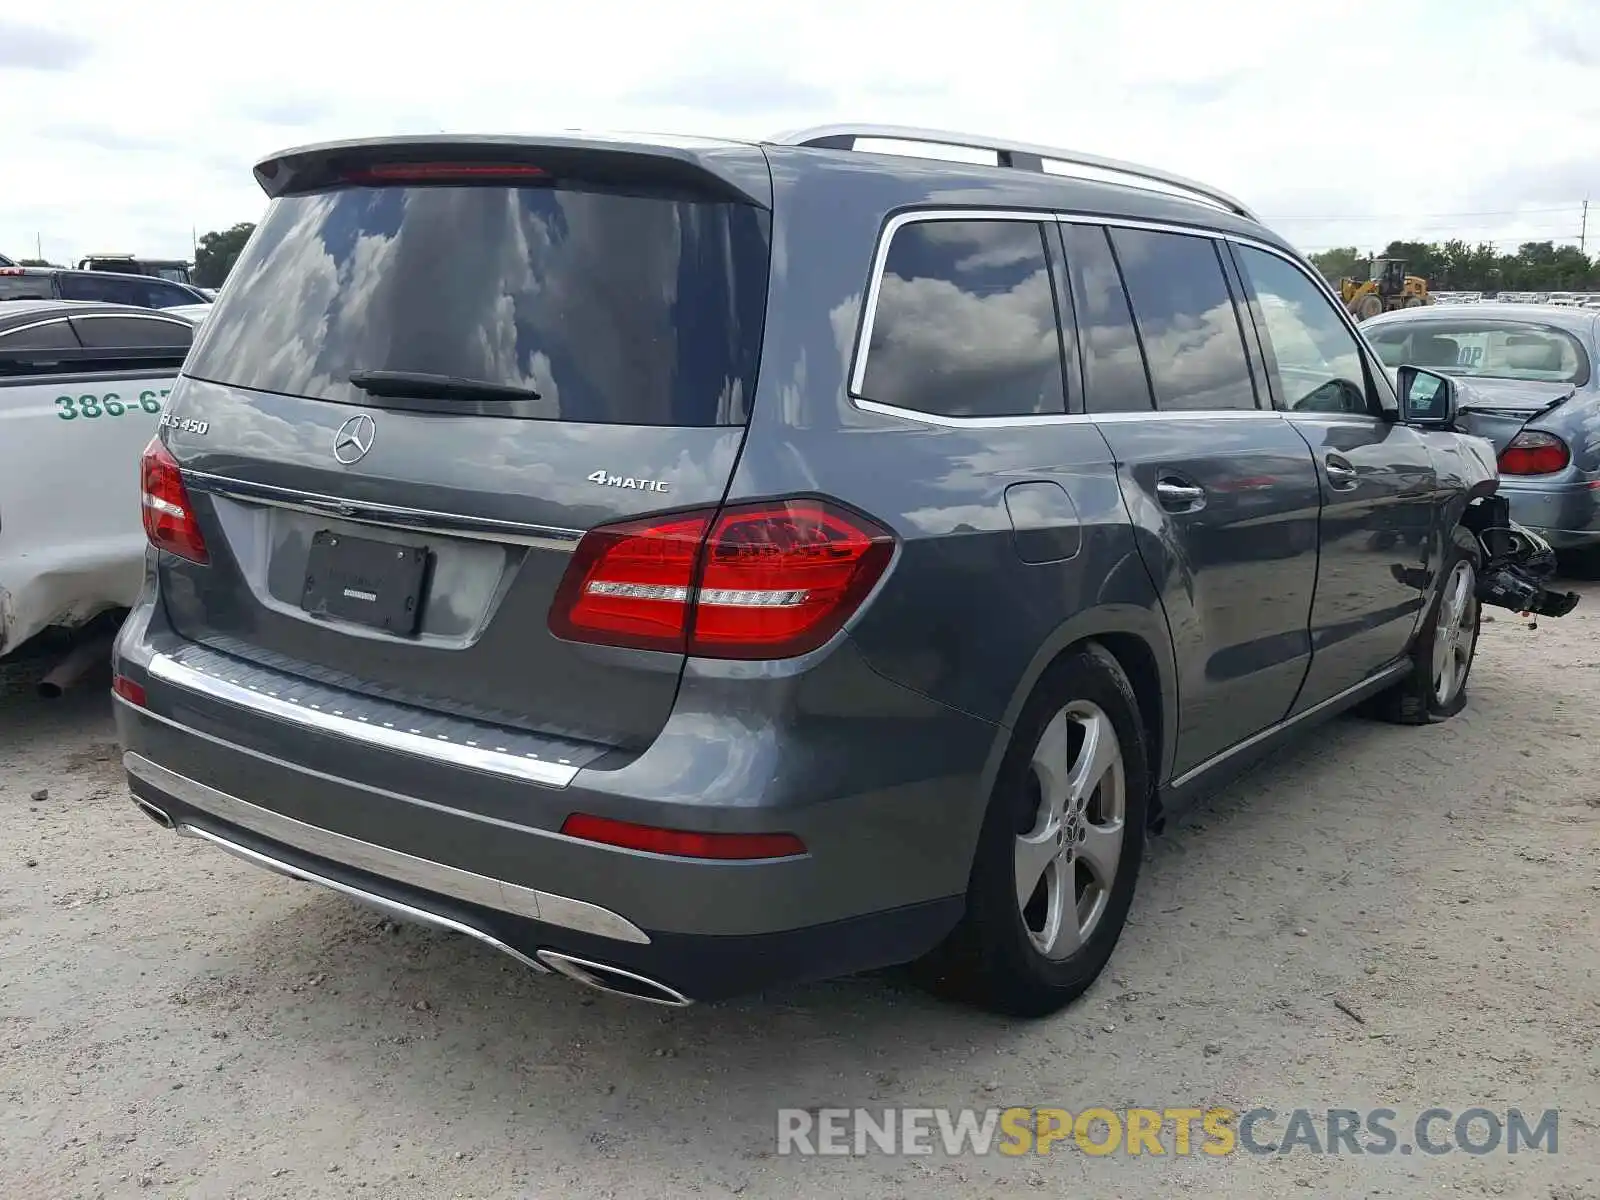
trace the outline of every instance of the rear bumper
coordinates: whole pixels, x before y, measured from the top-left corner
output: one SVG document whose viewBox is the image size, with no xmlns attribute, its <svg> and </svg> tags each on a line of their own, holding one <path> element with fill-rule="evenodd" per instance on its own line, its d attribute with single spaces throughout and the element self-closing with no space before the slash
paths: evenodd
<svg viewBox="0 0 1600 1200">
<path fill-rule="evenodd" d="M 567 898 L 538 894 L 549 915 L 569 922 L 578 911 L 606 933 L 595 933 L 402 882 L 387 873 L 392 865 L 381 858 L 374 861 L 385 873 L 362 870 L 346 861 L 317 854 L 215 817 L 210 807 L 229 808 L 239 802 L 193 781 L 150 772 L 148 761 L 128 755 L 131 788 L 142 810 L 177 833 L 197 838 L 267 870 L 330 888 L 401 919 L 462 933 L 542 973 L 554 969 L 573 974 L 568 963 L 604 968 L 627 972 L 652 985 L 635 991 L 639 998 L 677 1004 L 724 999 L 772 986 L 839 976 L 903 961 L 933 948 L 961 916 L 960 896 L 834 922 L 761 935 L 713 936 L 634 932 L 638 940 L 613 936 L 626 919 Z M 460 873 L 442 864 L 413 859 L 412 872 L 433 874 L 437 883 L 449 887 L 462 882 Z M 480 889 L 499 883 L 478 875 L 472 886 Z M 324 842 L 324 847 L 339 852 L 350 848 Z"/>
<path fill-rule="evenodd" d="M 132 792 L 174 824 L 257 862 L 376 902 L 402 905 L 530 961 L 549 950 L 641 974 L 694 999 L 714 999 L 778 983 L 831 976 L 911 960 L 935 946 L 960 916 L 998 728 L 920 697 L 869 672 L 846 644 L 830 657 L 832 711 L 790 702 L 780 723 L 762 720 L 762 680 L 740 680 L 752 703 L 741 709 L 717 693 L 728 681 L 685 679 L 676 711 L 650 751 L 610 769 L 536 769 L 524 779 L 462 761 L 456 750 L 394 745 L 284 718 L 266 705 L 183 686 L 159 665 L 172 649 L 143 604 L 124 627 L 115 654 L 116 670 L 147 689 L 143 706 L 118 700 L 116 715 Z M 808 852 L 791 858 L 733 862 L 681 858 L 599 845 L 562 835 L 560 825 L 574 810 L 671 828 L 796 833 Z"/>
<path fill-rule="evenodd" d="M 1539 483 L 1502 477 L 1498 491 L 1509 501 L 1511 519 L 1537 533 L 1557 549 L 1576 549 L 1600 544 L 1600 487 L 1592 486 L 1596 481 L 1580 480 L 1557 483 Z"/>
</svg>

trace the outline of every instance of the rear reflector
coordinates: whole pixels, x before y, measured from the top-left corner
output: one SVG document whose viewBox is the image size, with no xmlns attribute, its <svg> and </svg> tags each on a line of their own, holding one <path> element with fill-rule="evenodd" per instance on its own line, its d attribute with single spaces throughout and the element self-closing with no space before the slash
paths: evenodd
<svg viewBox="0 0 1600 1200">
<path fill-rule="evenodd" d="M 553 634 L 568 640 L 734 659 L 770 659 L 796 656 L 821 646 L 845 624 L 881 577 L 893 554 L 893 537 L 874 523 L 825 501 L 803 498 L 732 506 L 719 515 L 706 511 L 599 527 L 584 535 L 558 591 L 548 619 Z"/>
<path fill-rule="evenodd" d="M 788 833 L 709 833 L 672 830 L 574 813 L 565 820 L 560 831 L 567 836 L 607 845 L 681 857 L 724 860 L 743 860 L 791 857 L 806 854 L 806 849 L 800 838 Z"/>
<path fill-rule="evenodd" d="M 1554 473 L 1565 469 L 1570 461 L 1570 452 L 1566 443 L 1555 435 L 1538 431 L 1524 431 L 1517 434 L 1500 454 L 1498 464 L 1500 472 L 1507 475 L 1530 475 Z"/>
<path fill-rule="evenodd" d="M 147 696 L 145 688 L 138 683 L 124 676 L 116 675 L 113 679 L 112 689 L 115 695 L 138 707 L 145 707 L 147 703 Z"/>
<path fill-rule="evenodd" d="M 346 182 L 373 185 L 393 184 L 525 182 L 529 180 L 547 178 L 549 174 L 542 168 L 528 164 L 504 163 L 420 162 L 375 164 L 347 171 L 343 177 Z"/>
<path fill-rule="evenodd" d="M 158 438 L 153 438 L 144 450 L 141 461 L 143 523 L 150 545 L 198 564 L 208 564 L 209 556 L 199 527 L 194 517 L 178 463 Z"/>
</svg>

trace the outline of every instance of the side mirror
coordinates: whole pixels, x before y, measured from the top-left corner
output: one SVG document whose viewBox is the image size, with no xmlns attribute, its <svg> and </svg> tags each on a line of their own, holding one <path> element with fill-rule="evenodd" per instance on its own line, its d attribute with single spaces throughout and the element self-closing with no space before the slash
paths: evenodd
<svg viewBox="0 0 1600 1200">
<path fill-rule="evenodd" d="M 1423 368 L 1407 365 L 1398 368 L 1396 377 L 1401 419 L 1406 424 L 1426 428 L 1448 428 L 1454 425 L 1457 413 L 1457 384 L 1448 376 Z"/>
</svg>

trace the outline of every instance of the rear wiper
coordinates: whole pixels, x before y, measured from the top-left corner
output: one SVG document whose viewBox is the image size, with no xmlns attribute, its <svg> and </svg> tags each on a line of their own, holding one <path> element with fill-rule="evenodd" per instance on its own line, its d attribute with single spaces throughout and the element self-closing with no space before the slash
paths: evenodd
<svg viewBox="0 0 1600 1200">
<path fill-rule="evenodd" d="M 401 371 L 359 370 L 349 374 L 349 382 L 355 387 L 375 396 L 434 398 L 470 401 L 509 402 L 539 400 L 542 394 L 531 388 L 420 372 Z"/>
</svg>

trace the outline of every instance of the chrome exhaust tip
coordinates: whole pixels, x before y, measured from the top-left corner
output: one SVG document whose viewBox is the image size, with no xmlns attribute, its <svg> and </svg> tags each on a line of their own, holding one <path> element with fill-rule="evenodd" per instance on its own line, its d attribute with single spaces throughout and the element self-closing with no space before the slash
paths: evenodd
<svg viewBox="0 0 1600 1200">
<path fill-rule="evenodd" d="M 134 801 L 137 807 L 148 817 L 164 828 L 170 830 L 174 829 L 174 823 L 167 813 L 155 805 L 141 798 L 135 797 Z"/>
<path fill-rule="evenodd" d="M 687 1007 L 694 1002 L 675 989 L 663 983 L 621 968 L 578 958 L 548 949 L 540 949 L 535 956 L 549 968 L 587 987 L 632 999 L 673 1007 Z"/>
</svg>

